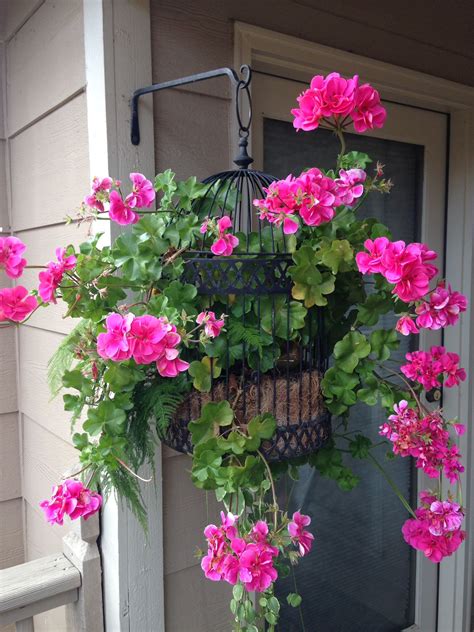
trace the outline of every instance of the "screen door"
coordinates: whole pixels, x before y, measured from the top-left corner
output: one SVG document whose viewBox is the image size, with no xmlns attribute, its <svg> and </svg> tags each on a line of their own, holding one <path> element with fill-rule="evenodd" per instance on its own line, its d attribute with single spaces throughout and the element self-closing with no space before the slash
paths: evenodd
<svg viewBox="0 0 474 632">
<path fill-rule="evenodd" d="M 436 625 L 437 568 L 406 546 L 401 534 L 401 526 L 408 516 L 386 482 L 368 461 L 347 461 L 362 481 L 352 492 L 342 492 L 335 482 L 321 477 L 312 467 L 301 468 L 300 481 L 282 480 L 279 487 L 280 501 L 290 514 L 298 509 L 312 516 L 315 541 L 311 554 L 301 560 L 293 576 L 277 581 L 276 592 L 282 604 L 279 630 L 286 632 L 399 632 L 416 625 L 425 632 L 434 632 Z M 408 241 L 425 241 L 439 253 L 443 253 L 447 140 L 447 115 L 385 101 L 388 114 L 384 128 L 366 134 L 346 134 L 347 151 L 355 149 L 369 154 L 374 161 L 369 170 L 379 161 L 386 166 L 385 172 L 395 185 L 390 195 L 373 194 L 359 211 L 362 215 L 376 217 L 390 228 L 394 238 Z M 334 168 L 340 144 L 331 131 L 295 132 L 290 112 L 305 84 L 255 72 L 253 83 L 254 121 L 252 129 L 252 149 L 257 167 L 279 178 L 298 174 L 306 167 Z M 374 452 L 406 497 L 416 503 L 417 490 L 425 484 L 408 459 L 384 460 L 388 445 Z M 385 418 L 383 409 L 361 405 L 352 408 L 349 427 L 367 435 L 377 444 L 378 428 Z M 403 338 L 395 359 L 401 361 L 408 350 L 418 343 L 422 346 L 439 343 L 439 334 L 431 332 L 415 339 Z M 286 593 L 295 591 L 295 584 L 303 599 L 302 611 L 286 606 Z M 380 324 L 386 327 L 394 324 L 394 317 L 387 316 Z"/>
</svg>

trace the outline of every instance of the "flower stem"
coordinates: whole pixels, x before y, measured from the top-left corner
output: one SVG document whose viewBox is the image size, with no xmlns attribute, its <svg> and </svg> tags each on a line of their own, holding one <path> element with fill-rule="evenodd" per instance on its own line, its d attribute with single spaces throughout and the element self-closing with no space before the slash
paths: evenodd
<svg viewBox="0 0 474 632">
<path fill-rule="evenodd" d="M 306 632 L 306 631 L 301 603 L 298 607 L 299 615 L 301 624 L 301 628 L 302 632 Z M 296 594 L 299 594 L 296 579 L 296 577 L 293 565 L 291 565 L 291 570 L 293 578 L 294 590 Z"/>
<path fill-rule="evenodd" d="M 372 462 L 375 467 L 380 471 L 388 483 L 399 499 L 402 504 L 409 513 L 416 519 L 416 516 L 410 505 L 406 499 L 400 491 L 397 486 L 389 476 L 385 470 L 382 466 L 373 455 L 369 451 L 368 457 Z"/>
<path fill-rule="evenodd" d="M 341 144 L 341 149 L 337 162 L 337 166 L 339 169 L 341 160 L 345 153 L 346 147 L 345 138 L 344 140 L 344 135 L 341 128 L 337 127 L 335 130 L 335 132 L 338 137 Z"/>
<path fill-rule="evenodd" d="M 148 483 L 152 481 L 153 477 L 146 479 L 142 477 L 136 473 L 124 462 L 118 457 L 114 455 L 119 464 L 123 467 L 133 476 L 139 480 L 143 482 Z"/>
<path fill-rule="evenodd" d="M 276 532 L 278 525 L 278 506 L 277 502 L 275 486 L 273 477 L 270 466 L 260 450 L 256 450 L 262 460 L 266 468 L 269 478 L 271 486 L 272 495 L 274 508 L 274 528 Z"/>
</svg>

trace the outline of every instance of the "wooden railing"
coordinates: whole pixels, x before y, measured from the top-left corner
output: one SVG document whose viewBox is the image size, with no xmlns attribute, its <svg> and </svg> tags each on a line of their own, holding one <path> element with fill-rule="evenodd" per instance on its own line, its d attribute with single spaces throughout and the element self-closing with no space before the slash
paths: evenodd
<svg viewBox="0 0 474 632">
<path fill-rule="evenodd" d="M 61 606 L 66 606 L 66 632 L 103 632 L 103 620 L 100 557 L 96 541 L 99 533 L 98 515 L 94 515 L 87 521 L 82 520 L 72 523 L 72 530 L 63 539 L 63 552 L 55 554 L 0 571 L 0 625 L 16 624 L 16 632 L 34 632 L 33 616 Z"/>
</svg>

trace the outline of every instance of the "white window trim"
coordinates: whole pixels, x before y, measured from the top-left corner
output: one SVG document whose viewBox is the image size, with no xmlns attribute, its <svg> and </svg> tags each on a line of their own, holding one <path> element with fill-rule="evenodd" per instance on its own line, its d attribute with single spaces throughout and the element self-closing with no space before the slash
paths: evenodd
<svg viewBox="0 0 474 632">
<path fill-rule="evenodd" d="M 456 289 L 472 298 L 474 294 L 473 255 L 472 249 L 474 189 L 474 88 L 396 66 L 236 21 L 234 31 L 234 60 L 236 69 L 243 64 L 290 79 L 308 80 L 318 72 L 326 73 L 335 70 L 347 75 L 358 73 L 363 81 L 368 81 L 380 90 L 385 97 L 407 104 L 450 113 L 450 142 L 446 228 L 446 276 Z M 440 564 L 438 583 L 439 587 L 437 632 L 470 632 L 472 591 L 473 517 L 468 514 L 466 521 L 468 538 L 457 554 Z M 457 417 L 468 425 L 468 432 L 458 440 L 466 468 L 462 480 L 465 504 L 472 509 L 474 505 L 474 486 L 471 479 L 474 466 L 474 430 L 472 426 L 473 394 L 467 382 L 463 388 L 445 392 L 444 407 L 449 417 Z M 474 368 L 474 320 L 471 307 L 458 325 L 445 331 L 444 340 L 446 345 L 461 356 L 461 366 L 465 367 L 472 381 Z M 422 624 L 432 616 L 423 614 L 421 598 L 417 603 L 415 623 L 422 632 L 436 632 L 432 624 Z M 417 594 L 424 587 L 419 584 Z"/>
</svg>

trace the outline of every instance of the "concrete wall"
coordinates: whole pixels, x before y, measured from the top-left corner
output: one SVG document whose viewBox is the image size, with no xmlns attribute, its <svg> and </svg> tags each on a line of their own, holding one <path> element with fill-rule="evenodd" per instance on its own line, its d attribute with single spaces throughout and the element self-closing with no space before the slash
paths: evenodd
<svg viewBox="0 0 474 632">
<path fill-rule="evenodd" d="M 64 226 L 64 218 L 77 208 L 89 184 L 89 172 L 82 0 L 10 0 L 1 3 L 0 17 L 4 78 L 4 130 L 0 137 L 0 179 L 7 174 L 7 187 L 0 181 L 0 224 L 23 240 L 27 246 L 26 258 L 29 264 L 43 265 L 53 258 L 56 246 L 82 242 L 85 236 L 85 227 Z M 0 518 L 5 513 L 2 523 L 1 562 L 12 565 L 62 550 L 61 538 L 68 528 L 47 526 L 38 504 L 76 459 L 76 453 L 70 442 L 69 416 L 63 410 L 61 397 L 51 402 L 46 380 L 47 362 L 63 336 L 72 326 L 71 320 L 63 321 L 64 307 L 55 306 L 34 315 L 25 326 L 0 332 L 0 375 L 2 380 L 0 396 L 1 454 Z M 65 630 L 63 608 L 35 617 L 35 630 Z M 31 289 L 37 286 L 37 270 L 27 270 L 19 282 Z"/>
<path fill-rule="evenodd" d="M 455 10 L 448 11 L 442 0 L 427 2 L 409 0 L 348 2 L 343 0 L 219 0 L 151 0 L 152 19 L 153 78 L 156 82 L 233 64 L 233 22 L 237 20 L 459 82 L 474 85 L 474 65 L 472 61 L 472 42 L 473 6 L 470 0 L 457 1 Z M 188 475 L 189 459 L 166 450 L 163 465 L 163 489 L 166 625 L 167 632 L 220 632 L 228 629 L 228 602 L 222 599 L 226 587 L 202 580 L 202 573 L 194 553 L 196 546 L 203 546 L 202 529 L 217 510 L 210 493 L 207 501 L 204 493 L 193 488 Z M 181 177 L 192 175 L 203 177 L 222 170 L 230 164 L 236 146 L 230 134 L 232 112 L 228 83 L 225 79 L 217 79 L 178 90 L 160 93 L 154 100 L 155 128 L 155 151 L 157 172 L 170 167 Z"/>
</svg>

